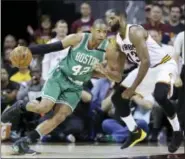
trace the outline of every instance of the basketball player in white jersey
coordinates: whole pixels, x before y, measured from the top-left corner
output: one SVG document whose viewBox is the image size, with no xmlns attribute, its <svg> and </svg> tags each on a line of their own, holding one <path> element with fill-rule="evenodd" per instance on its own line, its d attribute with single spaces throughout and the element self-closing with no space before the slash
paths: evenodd
<svg viewBox="0 0 185 159">
<path fill-rule="evenodd" d="M 125 123 L 130 131 L 130 135 L 127 139 L 122 148 L 132 147 L 139 142 L 145 139 L 146 133 L 142 130 L 138 128 L 136 123 L 131 114 L 130 111 L 129 105 L 131 97 L 135 94 L 137 88 L 143 80 L 147 72 L 150 67 L 158 67 L 160 68 L 156 76 L 155 86 L 153 92 L 154 98 L 157 102 L 164 110 L 173 129 L 173 135 L 172 140 L 167 149 L 171 152 L 175 152 L 179 147 L 181 143 L 183 137 L 178 118 L 176 113 L 174 107 L 168 98 L 168 94 L 170 90 L 170 86 L 171 80 L 175 80 L 177 73 L 177 65 L 175 61 L 165 52 L 161 48 L 151 37 L 144 28 L 138 25 L 131 25 L 126 23 L 126 13 L 112 9 L 109 14 L 109 18 L 108 22 L 111 27 L 112 31 L 117 31 L 116 40 L 117 46 L 119 50 L 130 62 L 137 63 L 139 68 L 138 73 L 133 75 L 134 81 L 130 87 L 126 88 L 122 86 L 116 91 L 112 97 L 112 101 L 116 109 L 116 113 Z"/>
</svg>

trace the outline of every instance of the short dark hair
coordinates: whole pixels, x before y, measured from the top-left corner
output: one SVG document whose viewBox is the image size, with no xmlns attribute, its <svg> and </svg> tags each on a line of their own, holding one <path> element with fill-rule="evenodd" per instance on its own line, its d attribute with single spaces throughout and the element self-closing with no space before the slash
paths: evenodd
<svg viewBox="0 0 185 159">
<path fill-rule="evenodd" d="M 110 9 L 107 11 L 112 12 L 117 16 L 121 16 L 122 15 L 126 18 L 127 18 L 127 14 L 126 11 L 122 10 L 124 11 L 121 11 L 117 9 L 113 8 L 114 9 Z"/>
<path fill-rule="evenodd" d="M 58 24 L 60 23 L 64 24 L 62 23 L 66 23 L 68 25 L 66 21 L 62 19 L 60 20 L 58 20 L 55 25 L 56 28 Z"/>
<path fill-rule="evenodd" d="M 161 31 L 156 29 L 149 29 L 148 32 L 153 31 L 158 32 L 156 33 L 161 34 Z"/>
<path fill-rule="evenodd" d="M 172 8 L 179 8 L 180 13 L 182 14 L 182 10 L 180 6 L 178 5 L 172 5 L 171 7 L 170 5 L 170 10 L 171 12 Z"/>
<path fill-rule="evenodd" d="M 102 19 L 96 19 L 93 24 L 93 26 L 97 25 L 98 24 L 105 24 L 106 26 L 106 22 Z"/>
<path fill-rule="evenodd" d="M 161 9 L 162 11 L 162 6 L 160 4 L 154 3 L 152 5 L 152 9 L 153 7 L 157 7 Z"/>
<path fill-rule="evenodd" d="M 80 7 L 81 6 L 84 4 L 89 5 L 87 6 L 91 7 L 89 3 L 87 1 L 83 1 L 85 2 L 81 3 Z"/>
</svg>

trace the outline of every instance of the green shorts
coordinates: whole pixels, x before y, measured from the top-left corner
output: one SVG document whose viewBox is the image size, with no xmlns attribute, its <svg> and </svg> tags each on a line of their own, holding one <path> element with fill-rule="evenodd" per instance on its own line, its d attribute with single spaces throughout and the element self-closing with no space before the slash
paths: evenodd
<svg viewBox="0 0 185 159">
<path fill-rule="evenodd" d="M 72 111 L 75 109 L 79 101 L 80 101 L 82 90 L 83 87 L 80 85 L 78 85 L 73 82 L 60 71 L 55 70 L 45 83 L 43 88 L 42 91 L 42 98 L 46 98 L 54 102 L 55 103 L 65 104 L 71 107 Z"/>
</svg>

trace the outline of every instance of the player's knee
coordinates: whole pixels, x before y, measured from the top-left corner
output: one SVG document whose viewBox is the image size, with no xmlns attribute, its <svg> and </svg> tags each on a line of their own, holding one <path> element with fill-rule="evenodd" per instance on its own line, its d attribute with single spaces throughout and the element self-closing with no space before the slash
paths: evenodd
<svg viewBox="0 0 185 159">
<path fill-rule="evenodd" d="M 43 114 L 47 113 L 52 109 L 55 104 L 55 103 L 47 99 L 43 99 L 38 105 L 37 107 L 37 111 L 40 113 L 44 113 Z"/>
<path fill-rule="evenodd" d="M 44 114 L 49 112 L 51 110 L 52 106 L 53 105 L 49 105 L 40 103 L 36 106 L 36 112 L 40 114 Z"/>
<path fill-rule="evenodd" d="M 154 93 L 154 97 L 157 102 L 161 105 L 166 101 L 168 95 L 169 89 L 169 85 L 164 83 L 157 83 L 155 87 Z"/>
<path fill-rule="evenodd" d="M 70 107 L 69 106 L 57 104 L 55 110 L 57 112 L 53 117 L 54 122 L 58 124 L 65 120 L 72 112 Z"/>
</svg>

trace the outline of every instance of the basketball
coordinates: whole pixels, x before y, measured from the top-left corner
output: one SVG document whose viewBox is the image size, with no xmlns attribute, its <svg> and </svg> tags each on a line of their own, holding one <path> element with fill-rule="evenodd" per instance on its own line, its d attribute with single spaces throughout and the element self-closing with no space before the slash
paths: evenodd
<svg viewBox="0 0 185 159">
<path fill-rule="evenodd" d="M 32 54 L 30 50 L 26 47 L 22 46 L 19 46 L 15 48 L 10 54 L 10 61 L 11 61 L 13 66 L 20 68 L 27 68 L 30 64 L 32 60 Z"/>
</svg>

